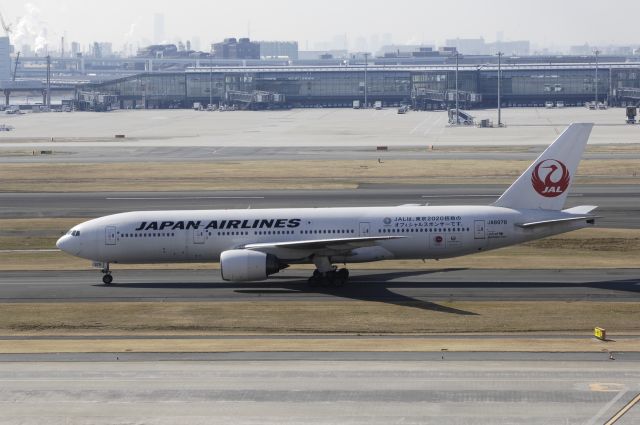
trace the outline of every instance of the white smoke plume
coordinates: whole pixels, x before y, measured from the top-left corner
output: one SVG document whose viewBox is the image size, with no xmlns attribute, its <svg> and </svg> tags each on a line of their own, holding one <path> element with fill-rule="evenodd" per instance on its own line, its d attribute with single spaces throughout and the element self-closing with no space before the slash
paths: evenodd
<svg viewBox="0 0 640 425">
<path fill-rule="evenodd" d="M 11 37 L 12 44 L 19 50 L 25 45 L 29 45 L 35 53 L 41 55 L 47 53 L 50 42 L 48 38 L 47 23 L 41 17 L 41 12 L 38 7 L 31 3 L 25 3 L 25 14 L 19 18 L 13 28 L 13 33 Z"/>
</svg>

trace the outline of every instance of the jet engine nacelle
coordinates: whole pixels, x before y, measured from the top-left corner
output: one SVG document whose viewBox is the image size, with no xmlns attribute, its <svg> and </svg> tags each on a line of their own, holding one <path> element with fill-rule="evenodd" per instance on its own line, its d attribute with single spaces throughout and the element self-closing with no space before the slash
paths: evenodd
<svg viewBox="0 0 640 425">
<path fill-rule="evenodd" d="M 264 280 L 270 275 L 278 272 L 282 269 L 288 266 L 282 265 L 274 255 L 268 254 L 261 252 L 244 249 L 238 249 L 236 250 L 228 250 L 221 253 L 220 260 L 221 273 L 224 280 L 237 282 L 246 281 L 255 281 Z"/>
</svg>

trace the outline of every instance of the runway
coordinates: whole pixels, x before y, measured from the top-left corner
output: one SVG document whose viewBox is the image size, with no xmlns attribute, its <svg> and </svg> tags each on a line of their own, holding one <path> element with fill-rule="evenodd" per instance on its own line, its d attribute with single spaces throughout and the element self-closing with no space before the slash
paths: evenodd
<svg viewBox="0 0 640 425">
<path fill-rule="evenodd" d="M 470 360 L 454 360 L 433 356 L 404 356 L 397 352 L 377 357 L 364 353 L 347 358 L 338 356 L 332 360 L 317 360 L 291 357 L 245 361 L 232 359 L 189 361 L 138 361 L 124 354 L 122 360 L 89 360 L 70 362 L 0 362 L 0 402 L 3 406 L 2 423 L 84 424 L 173 423 L 205 424 L 216 423 L 252 424 L 420 424 L 483 425 L 499 423 L 520 424 L 602 424 L 637 396 L 640 376 L 635 362 L 611 362 L 602 354 L 602 360 L 585 360 L 579 355 L 555 356 L 561 360 L 534 362 L 520 359 L 491 361 L 470 353 L 465 354 Z M 630 408 L 618 424 L 633 424 L 640 420 L 640 408 Z"/>
<path fill-rule="evenodd" d="M 383 206 L 409 204 L 450 205 L 485 205 L 495 201 L 507 187 L 503 185 L 440 185 L 418 186 L 388 184 L 390 185 L 361 185 L 359 189 L 345 190 L 290 190 L 148 192 L 80 192 L 60 193 L 50 192 L 28 193 L 0 193 L 0 218 L 83 217 L 94 217 L 128 211 L 143 210 L 226 209 L 308 207 Z M 567 200 L 567 208 L 578 205 L 598 205 L 597 214 L 603 216 L 598 222 L 601 227 L 640 228 L 640 188 L 636 185 L 576 185 Z"/>
<path fill-rule="evenodd" d="M 23 148 L 15 143 L 11 149 L 0 149 L 0 163 L 120 163 L 143 162 L 180 162 L 270 160 L 375 160 L 379 158 L 383 160 L 463 160 L 467 159 L 490 160 L 533 160 L 545 148 L 541 146 L 526 146 L 522 147 L 506 146 L 497 146 L 492 150 L 475 150 L 471 148 L 467 151 L 451 150 L 447 147 L 438 147 L 432 151 L 427 145 L 419 146 L 393 146 L 385 151 L 378 151 L 375 145 L 361 147 L 355 146 L 344 146 L 339 149 L 328 149 L 322 146 L 300 147 L 276 146 L 256 146 L 252 147 L 232 146 L 220 146 L 214 147 L 196 146 L 183 149 L 176 147 L 162 147 L 100 146 L 92 147 L 68 145 L 61 147 L 51 144 L 45 150 L 52 150 L 51 154 L 39 154 L 44 148 L 30 145 Z M 583 158 L 587 160 L 616 159 L 640 159 L 640 152 L 613 152 L 586 152 Z"/>
<path fill-rule="evenodd" d="M 351 269 L 350 283 L 342 288 L 309 288 L 306 282 L 309 270 L 286 270 L 264 282 L 239 284 L 232 284 L 221 280 L 219 270 L 114 270 L 115 286 L 105 286 L 101 283 L 99 271 L 0 272 L 0 302 L 158 301 L 167 302 L 188 301 L 345 301 L 354 300 L 387 302 L 392 304 L 410 301 L 421 301 L 425 303 L 447 301 L 574 301 L 633 302 L 640 301 L 640 269 L 550 270 L 480 270 L 455 269 L 433 270 L 365 270 Z"/>
</svg>

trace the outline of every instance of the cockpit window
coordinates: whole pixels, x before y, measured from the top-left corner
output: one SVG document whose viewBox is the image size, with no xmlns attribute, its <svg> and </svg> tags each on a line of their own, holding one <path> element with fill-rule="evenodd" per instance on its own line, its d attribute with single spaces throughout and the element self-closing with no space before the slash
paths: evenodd
<svg viewBox="0 0 640 425">
<path fill-rule="evenodd" d="M 67 232 L 67 235 L 70 235 L 75 237 L 80 236 L 80 231 L 78 230 L 71 230 Z"/>
</svg>

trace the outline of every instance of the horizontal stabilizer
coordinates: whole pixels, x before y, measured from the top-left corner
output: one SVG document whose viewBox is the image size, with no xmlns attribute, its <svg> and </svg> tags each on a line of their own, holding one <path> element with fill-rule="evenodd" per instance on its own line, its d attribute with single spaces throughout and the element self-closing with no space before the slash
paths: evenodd
<svg viewBox="0 0 640 425">
<path fill-rule="evenodd" d="M 592 211 L 599 207 L 596 206 L 586 205 L 582 205 L 584 206 L 578 206 L 571 208 L 563 210 L 561 211 L 564 213 L 581 215 L 588 214 Z"/>
<path fill-rule="evenodd" d="M 548 225 L 584 220 L 594 220 L 602 217 L 596 216 L 582 216 L 578 217 L 572 217 L 540 221 L 524 223 L 516 224 L 516 226 L 523 228 L 530 228 L 543 226 Z"/>
</svg>

